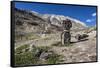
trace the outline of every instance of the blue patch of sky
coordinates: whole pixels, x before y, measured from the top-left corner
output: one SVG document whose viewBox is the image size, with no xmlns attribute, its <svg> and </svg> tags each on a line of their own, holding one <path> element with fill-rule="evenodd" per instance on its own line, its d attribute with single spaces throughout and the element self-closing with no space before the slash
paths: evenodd
<svg viewBox="0 0 100 68">
<path fill-rule="evenodd" d="M 73 18 L 77 19 L 83 22 L 88 26 L 92 26 L 96 25 L 96 7 L 92 6 L 94 7 L 90 6 L 82 6 L 76 5 L 78 6 L 70 5 L 65 5 L 51 4 L 38 3 L 32 2 L 33 3 L 23 2 L 15 2 L 15 7 L 21 9 L 33 11 L 43 14 L 55 14 L 60 15 L 69 16 Z"/>
</svg>

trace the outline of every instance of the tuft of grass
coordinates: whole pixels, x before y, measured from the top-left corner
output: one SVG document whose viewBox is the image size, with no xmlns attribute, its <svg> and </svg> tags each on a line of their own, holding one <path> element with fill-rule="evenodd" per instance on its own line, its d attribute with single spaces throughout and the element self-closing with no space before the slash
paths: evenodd
<svg viewBox="0 0 100 68">
<path fill-rule="evenodd" d="M 53 44 L 51 45 L 53 46 L 62 46 L 61 43 L 62 42 L 57 42 Z"/>
<path fill-rule="evenodd" d="M 42 40 L 51 40 L 51 38 L 47 37 L 46 37 Z"/>
<path fill-rule="evenodd" d="M 73 45 L 69 43 L 70 44 L 66 44 L 63 46 L 69 47 Z"/>
<path fill-rule="evenodd" d="M 16 48 L 15 53 L 18 54 L 22 53 L 22 50 L 28 48 L 30 46 L 28 45 L 21 45 L 20 47 Z"/>
<path fill-rule="evenodd" d="M 88 27 L 90 28 L 86 30 L 85 33 L 90 33 L 92 31 L 96 31 L 97 29 L 97 27 L 95 26 L 91 27 Z"/>
<path fill-rule="evenodd" d="M 22 36 L 18 35 L 15 35 L 15 40 L 33 40 L 39 38 L 40 38 L 40 36 L 36 34 L 30 33 Z"/>
<path fill-rule="evenodd" d="M 26 38 L 27 40 L 31 40 L 39 38 L 39 36 L 35 34 L 29 34 L 25 36 L 27 37 Z"/>
<path fill-rule="evenodd" d="M 32 53 L 33 52 L 25 52 L 27 53 L 19 54 L 15 55 L 15 65 L 26 65 L 37 64 L 38 58 L 39 57 L 35 57 Z"/>
<path fill-rule="evenodd" d="M 50 55 L 46 62 L 48 63 L 46 64 L 58 64 L 56 63 L 60 62 L 60 55 L 53 53 L 54 54 Z"/>
<path fill-rule="evenodd" d="M 93 30 L 97 30 L 96 26 L 95 28 L 94 26 Z"/>
<path fill-rule="evenodd" d="M 59 47 L 63 46 L 64 48 L 64 46 L 69 47 L 73 45 L 70 43 L 63 45 L 62 46 L 61 42 L 57 42 L 57 43 L 52 44 L 52 46 L 61 46 Z"/>
<path fill-rule="evenodd" d="M 50 47 L 46 46 L 39 46 L 37 47 L 36 48 L 36 49 L 44 51 L 47 51 L 52 48 L 49 46 Z"/>
</svg>

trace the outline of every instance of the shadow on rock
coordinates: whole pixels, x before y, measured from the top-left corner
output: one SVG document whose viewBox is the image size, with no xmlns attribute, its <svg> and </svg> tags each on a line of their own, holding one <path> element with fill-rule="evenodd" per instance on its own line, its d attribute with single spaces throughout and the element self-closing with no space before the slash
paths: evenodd
<svg viewBox="0 0 100 68">
<path fill-rule="evenodd" d="M 72 44 L 80 42 L 87 41 L 89 39 L 81 39 L 83 40 L 79 40 L 74 42 L 69 42 Z"/>
</svg>

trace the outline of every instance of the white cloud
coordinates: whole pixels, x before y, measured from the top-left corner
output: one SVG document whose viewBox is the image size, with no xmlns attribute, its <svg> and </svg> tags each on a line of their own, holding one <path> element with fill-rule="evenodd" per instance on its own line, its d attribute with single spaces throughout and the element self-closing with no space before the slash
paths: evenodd
<svg viewBox="0 0 100 68">
<path fill-rule="evenodd" d="M 92 14 L 92 16 L 96 16 L 96 12 Z"/>
<path fill-rule="evenodd" d="M 86 22 L 91 22 L 92 20 L 91 19 L 87 19 Z"/>
<path fill-rule="evenodd" d="M 91 23 L 91 22 L 95 22 L 96 20 L 96 18 L 93 18 L 96 16 L 96 12 L 91 14 L 93 16 L 91 18 L 86 20 L 86 22 Z"/>
<path fill-rule="evenodd" d="M 96 21 L 96 19 L 92 19 L 94 18 L 90 19 L 87 19 L 86 22 L 91 22 Z"/>
</svg>

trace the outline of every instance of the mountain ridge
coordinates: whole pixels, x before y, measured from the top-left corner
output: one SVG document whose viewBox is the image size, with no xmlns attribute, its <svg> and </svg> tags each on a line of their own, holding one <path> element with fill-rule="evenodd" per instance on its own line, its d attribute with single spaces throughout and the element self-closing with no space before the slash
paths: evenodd
<svg viewBox="0 0 100 68">
<path fill-rule="evenodd" d="M 84 23 L 76 19 L 72 18 L 68 16 L 61 15 L 51 14 L 41 14 L 35 11 L 24 10 L 15 8 L 15 21 L 16 25 L 14 26 L 16 26 L 15 30 L 20 31 L 20 29 L 23 33 L 23 31 L 26 32 L 42 32 L 46 30 L 48 31 L 49 30 L 51 32 L 60 31 L 58 30 L 62 31 L 63 25 L 62 27 L 63 20 L 69 19 L 72 23 L 72 29 L 71 27 L 72 31 L 74 29 L 82 29 L 87 28 L 87 25 Z"/>
</svg>

